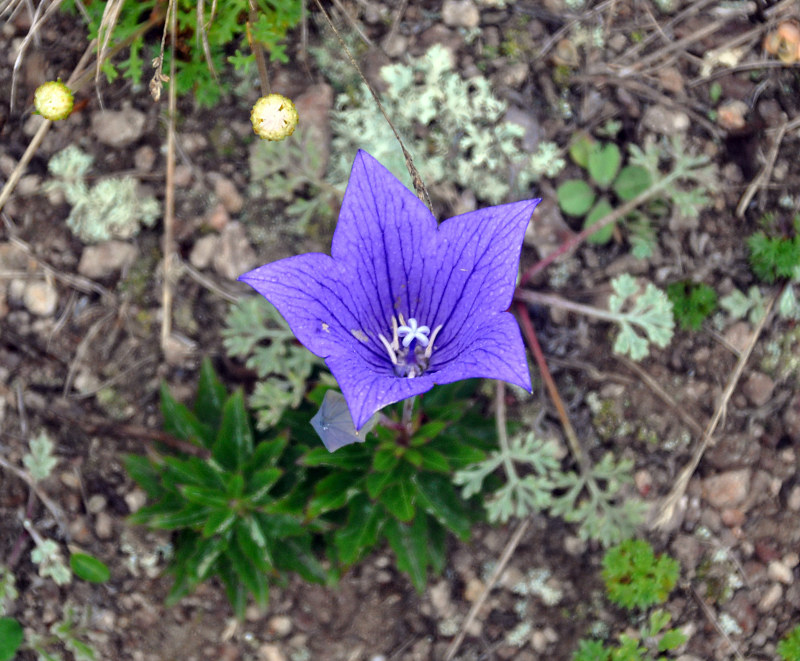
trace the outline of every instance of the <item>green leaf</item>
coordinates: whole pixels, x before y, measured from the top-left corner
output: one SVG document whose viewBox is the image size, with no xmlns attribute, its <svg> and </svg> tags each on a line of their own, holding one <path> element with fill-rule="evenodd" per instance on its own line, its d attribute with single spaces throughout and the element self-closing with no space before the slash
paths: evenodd
<svg viewBox="0 0 800 661">
<path fill-rule="evenodd" d="M 248 481 L 247 488 L 247 497 L 250 502 L 256 505 L 266 504 L 274 499 L 269 494 L 270 490 L 282 475 L 283 471 L 278 468 L 267 468 L 256 472 Z"/>
<path fill-rule="evenodd" d="M 609 201 L 603 196 L 595 205 L 585 218 L 583 227 L 585 229 L 593 225 L 613 211 Z M 605 244 L 612 238 L 615 225 L 616 224 L 612 222 L 588 237 L 587 242 L 594 244 Z"/>
<path fill-rule="evenodd" d="M 396 480 L 396 476 L 392 473 L 388 472 L 374 472 L 368 474 L 365 481 L 367 492 L 370 498 L 377 499 L 383 489 L 395 480 Z"/>
<path fill-rule="evenodd" d="M 317 447 L 304 454 L 300 461 L 302 465 L 309 466 L 324 466 L 337 468 L 341 468 L 347 470 L 363 470 L 364 466 L 369 464 L 372 459 L 372 452 L 366 448 L 366 444 L 355 444 L 343 447 L 332 453 L 323 447 Z"/>
<path fill-rule="evenodd" d="M 23 463 L 28 470 L 32 478 L 37 482 L 46 479 L 50 474 L 58 462 L 58 460 L 53 453 L 55 446 L 46 433 L 43 430 L 39 435 L 29 441 L 30 452 L 24 455 L 23 459 Z"/>
<path fill-rule="evenodd" d="M 241 582 L 253 596 L 256 603 L 261 609 L 267 606 L 269 593 L 266 575 L 256 567 L 239 545 L 237 538 L 236 542 L 229 545 L 226 552 L 225 557 Z"/>
<path fill-rule="evenodd" d="M 417 488 L 417 496 L 419 505 L 429 514 L 439 521 L 443 526 L 452 531 L 463 540 L 468 539 L 471 531 L 472 521 L 464 502 L 457 494 L 451 481 L 441 476 L 429 473 L 420 473 L 413 478 Z"/>
<path fill-rule="evenodd" d="M 418 450 L 422 457 L 421 467 L 426 470 L 441 473 L 449 473 L 453 470 L 446 457 L 439 451 L 430 446 L 423 446 Z"/>
<path fill-rule="evenodd" d="M 77 577 L 89 582 L 98 583 L 103 583 L 109 580 L 110 576 L 110 572 L 107 566 L 101 561 L 88 554 L 78 553 L 73 553 L 70 557 L 70 567 L 72 571 Z"/>
<path fill-rule="evenodd" d="M 391 518 L 385 523 L 384 532 L 396 556 L 398 569 L 407 573 L 418 592 L 422 593 L 426 587 L 427 579 L 427 568 L 429 563 L 428 550 L 428 539 L 427 516 L 417 516 L 411 525 L 405 524 Z"/>
<path fill-rule="evenodd" d="M 229 505 L 229 494 L 216 490 L 199 487 L 192 485 L 182 485 L 179 490 L 183 497 L 188 501 L 208 508 L 219 509 L 227 509 Z"/>
<path fill-rule="evenodd" d="M 197 394 L 194 407 L 194 411 L 200 421 L 214 428 L 218 427 L 221 419 L 223 407 L 227 396 L 227 392 L 224 386 L 217 376 L 209 358 L 205 357 L 202 363 L 199 377 Z"/>
<path fill-rule="evenodd" d="M 307 509 L 307 516 L 312 519 L 325 512 L 343 507 L 352 494 L 356 481 L 352 474 L 341 472 L 333 472 L 315 484 L 314 496 L 309 503 Z"/>
<path fill-rule="evenodd" d="M 185 459 L 169 456 L 165 456 L 162 476 L 164 485 L 173 485 L 188 484 L 216 491 L 224 490 L 226 486 L 221 472 L 199 457 L 189 457 Z"/>
<path fill-rule="evenodd" d="M 290 538 L 275 545 L 273 549 L 276 566 L 288 570 L 296 572 L 306 581 L 324 584 L 329 576 L 310 549 L 310 541 L 306 538 Z"/>
<path fill-rule="evenodd" d="M 275 439 L 269 440 L 262 440 L 256 444 L 253 454 L 249 459 L 244 469 L 246 476 L 270 466 L 274 466 L 281 457 L 288 443 L 288 439 L 285 435 Z"/>
<path fill-rule="evenodd" d="M 173 398 L 166 385 L 162 382 L 161 389 L 161 407 L 165 431 L 179 438 L 190 441 L 203 447 L 211 448 L 213 441 L 213 432 L 210 426 L 203 423 L 184 405 L 179 403 Z"/>
<path fill-rule="evenodd" d="M 621 170 L 613 185 L 613 190 L 620 199 L 626 202 L 633 199 L 651 187 L 652 181 L 650 174 L 647 169 L 641 166 L 633 165 L 628 165 Z"/>
<path fill-rule="evenodd" d="M 162 486 L 159 474 L 148 458 L 142 456 L 132 455 L 124 455 L 124 461 L 125 469 L 128 474 L 151 498 L 155 498 L 162 490 Z"/>
<path fill-rule="evenodd" d="M 260 530 L 249 528 L 245 521 L 239 520 L 235 527 L 235 542 L 244 555 L 248 558 L 250 562 L 257 570 L 266 574 L 272 570 L 271 562 L 268 556 L 266 545 L 261 545 L 265 540 L 260 538 Z M 258 540 L 253 537 L 254 529 L 257 534 Z"/>
<path fill-rule="evenodd" d="M 564 213 L 574 216 L 582 216 L 590 210 L 595 199 L 595 192 L 589 184 L 582 180 L 569 180 L 562 183 L 557 189 L 557 199 L 560 207 Z"/>
<path fill-rule="evenodd" d="M 603 145 L 595 145 L 589 154 L 587 168 L 590 176 L 597 185 L 604 189 L 608 187 L 617 175 L 621 162 L 621 154 L 619 148 L 613 143 L 607 143 Z"/>
<path fill-rule="evenodd" d="M 662 652 L 675 649 L 681 646 L 688 638 L 678 629 L 672 629 L 665 632 L 658 642 L 658 651 Z"/>
<path fill-rule="evenodd" d="M 22 642 L 24 637 L 23 628 L 15 618 L 3 617 L 0 620 L 0 661 L 9 661 L 13 659 Z"/>
<path fill-rule="evenodd" d="M 412 447 L 421 445 L 435 438 L 446 428 L 448 423 L 440 420 L 435 420 L 425 424 L 420 427 L 411 439 L 410 444 Z"/>
<path fill-rule="evenodd" d="M 210 512 L 201 533 L 205 539 L 216 535 L 222 534 L 229 529 L 233 525 L 237 518 L 236 513 L 232 511 L 223 509 Z"/>
<path fill-rule="evenodd" d="M 386 519 L 385 513 L 381 506 L 377 505 L 361 495 L 352 499 L 348 506 L 348 518 L 345 526 L 335 532 L 334 539 L 340 561 L 346 566 L 352 565 L 375 546 L 379 532 Z"/>
<path fill-rule="evenodd" d="M 253 452 L 253 437 L 242 391 L 238 389 L 227 401 L 224 406 L 222 420 L 212 450 L 213 457 L 225 468 L 229 470 L 240 470 Z"/>
<path fill-rule="evenodd" d="M 383 490 L 379 497 L 380 501 L 392 515 L 400 521 L 407 522 L 414 518 L 415 510 L 414 502 L 415 490 L 407 480 L 402 480 L 389 486 Z"/>
<path fill-rule="evenodd" d="M 372 466 L 374 470 L 380 472 L 390 472 L 396 467 L 399 462 L 399 458 L 394 447 L 382 447 L 374 454 Z"/>
<path fill-rule="evenodd" d="M 574 134 L 569 146 L 569 153 L 572 160 L 582 168 L 587 169 L 589 162 L 589 156 L 597 142 L 588 134 L 582 131 Z"/>
</svg>

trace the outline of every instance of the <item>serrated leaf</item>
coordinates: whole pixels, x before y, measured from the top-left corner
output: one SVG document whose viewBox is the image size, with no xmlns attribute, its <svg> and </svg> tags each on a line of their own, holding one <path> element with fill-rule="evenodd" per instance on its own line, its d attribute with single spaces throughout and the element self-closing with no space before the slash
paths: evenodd
<svg viewBox="0 0 800 661">
<path fill-rule="evenodd" d="M 55 446 L 46 433 L 43 430 L 39 435 L 29 441 L 30 452 L 25 454 L 23 458 L 23 463 L 28 470 L 32 478 L 37 482 L 46 479 L 50 474 L 58 462 L 53 453 Z"/>
<path fill-rule="evenodd" d="M 402 480 L 390 485 L 383 490 L 379 497 L 380 502 L 384 505 L 389 513 L 400 521 L 407 522 L 414 518 L 415 510 L 415 490 L 407 480 Z"/>
<path fill-rule="evenodd" d="M 457 494 L 451 481 L 441 476 L 428 473 L 419 473 L 414 479 L 417 489 L 417 501 L 424 510 L 463 540 L 469 539 L 472 525 L 472 519 L 464 502 Z"/>
<path fill-rule="evenodd" d="M 575 216 L 583 216 L 590 210 L 595 199 L 595 192 L 589 184 L 582 180 L 575 180 L 564 181 L 557 189 L 557 198 L 559 206 L 565 214 Z"/>
<path fill-rule="evenodd" d="M 373 548 L 377 542 L 378 535 L 386 519 L 386 515 L 381 506 L 374 503 L 360 494 L 351 500 L 348 506 L 348 518 L 346 524 L 334 533 L 334 542 L 337 548 L 339 559 L 345 566 L 351 565 Z"/>
<path fill-rule="evenodd" d="M 224 386 L 217 376 L 212 366 L 210 359 L 206 357 L 203 360 L 199 376 L 197 394 L 194 407 L 194 411 L 200 421 L 208 425 L 212 428 L 217 428 L 221 419 L 223 406 L 227 397 L 227 392 Z"/>
<path fill-rule="evenodd" d="M 398 569 L 408 574 L 414 586 L 420 594 L 424 591 L 427 581 L 427 568 L 429 564 L 428 549 L 429 540 L 428 535 L 427 516 L 417 516 L 411 525 L 402 523 L 392 518 L 388 519 L 384 527 L 384 532 L 396 557 Z"/>
<path fill-rule="evenodd" d="M 238 390 L 225 402 L 221 423 L 212 450 L 213 458 L 226 469 L 234 471 L 242 469 L 253 451 L 253 437 L 242 391 Z"/>
<path fill-rule="evenodd" d="M 613 143 L 606 143 L 603 145 L 595 145 L 589 152 L 587 167 L 590 176 L 597 185 L 604 189 L 610 185 L 617 175 L 621 162 L 621 154 L 619 148 Z"/>
<path fill-rule="evenodd" d="M 687 638 L 679 629 L 671 629 L 663 634 L 658 643 L 658 651 L 662 652 L 676 649 L 686 642 Z"/>
<path fill-rule="evenodd" d="M 101 561 L 88 554 L 78 553 L 73 553 L 70 557 L 70 567 L 73 573 L 79 578 L 86 581 L 96 583 L 103 583 L 109 580 L 110 576 L 110 572 L 107 566 Z"/>
<path fill-rule="evenodd" d="M 164 420 L 164 430 L 169 433 L 181 439 L 190 441 L 202 447 L 210 449 L 213 443 L 214 434 L 212 428 L 200 421 L 195 414 L 184 405 L 176 401 L 172 396 L 166 384 L 162 382 L 161 389 L 161 409 Z"/>
</svg>

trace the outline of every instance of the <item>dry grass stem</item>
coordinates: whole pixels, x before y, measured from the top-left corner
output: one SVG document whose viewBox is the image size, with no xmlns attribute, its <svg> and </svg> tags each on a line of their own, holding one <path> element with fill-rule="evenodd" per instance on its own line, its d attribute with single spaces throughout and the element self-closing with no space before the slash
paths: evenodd
<svg viewBox="0 0 800 661">
<path fill-rule="evenodd" d="M 731 397 L 741 377 L 745 366 L 770 315 L 773 305 L 783 291 L 784 287 L 771 296 L 765 308 L 765 312 L 754 331 L 747 345 L 740 355 L 734 370 L 729 378 L 724 391 L 712 417 L 704 430 L 701 440 L 688 463 L 680 472 L 671 491 L 661 504 L 650 527 L 654 529 L 668 529 L 672 520 L 677 506 L 685 493 L 689 482 L 694 473 L 718 426 L 724 415 Z"/>
<path fill-rule="evenodd" d="M 103 108 L 103 102 L 100 93 L 100 77 L 103 63 L 108 54 L 109 45 L 123 5 L 126 0 L 108 0 L 98 29 L 98 52 L 95 69 L 95 89 L 100 107 Z"/>
<path fill-rule="evenodd" d="M 758 191 L 767 187 L 783 140 L 787 132 L 791 131 L 800 126 L 800 116 L 790 121 L 786 122 L 778 127 L 764 165 L 759 173 L 748 186 L 738 204 L 736 210 L 736 216 L 740 218 L 743 217 L 752 199 Z"/>
<path fill-rule="evenodd" d="M 201 42 L 208 69 L 211 73 L 213 78 L 218 81 L 218 75 L 214 66 L 208 38 L 208 28 L 213 24 L 214 12 L 212 8 L 212 14 L 207 24 L 204 17 L 204 0 L 197 0 L 196 12 L 198 31 L 196 38 Z"/>
<path fill-rule="evenodd" d="M 176 134 L 175 122 L 177 107 L 175 48 L 177 35 L 177 11 L 176 0 L 170 0 L 168 11 L 169 16 L 170 44 L 170 81 L 168 97 L 167 141 L 164 218 L 163 251 L 162 314 L 161 337 L 161 350 L 166 352 L 172 331 L 173 272 L 174 232 L 175 183 L 175 151 Z"/>
<path fill-rule="evenodd" d="M 727 643 L 733 653 L 739 661 L 746 661 L 738 647 L 732 640 L 725 630 L 720 624 L 710 607 L 702 596 L 698 593 L 694 587 L 690 585 L 690 591 L 693 597 L 700 607 L 708 621 L 712 624 L 717 632 Z"/>
</svg>

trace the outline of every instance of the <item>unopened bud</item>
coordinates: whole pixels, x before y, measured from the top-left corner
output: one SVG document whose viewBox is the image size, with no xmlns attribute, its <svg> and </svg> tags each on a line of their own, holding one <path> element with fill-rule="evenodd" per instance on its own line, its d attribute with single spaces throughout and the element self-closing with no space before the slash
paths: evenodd
<svg viewBox="0 0 800 661">
<path fill-rule="evenodd" d="M 251 112 L 251 120 L 254 131 L 260 138 L 273 141 L 279 141 L 291 136 L 297 125 L 299 118 L 297 111 L 293 102 L 288 98 L 278 94 L 270 94 L 259 99 L 254 105 Z"/>
<path fill-rule="evenodd" d="M 69 89 L 65 84 L 59 81 L 50 81 L 43 84 L 36 89 L 34 97 L 34 103 L 36 111 L 46 119 L 55 121 L 66 119 L 70 114 L 73 108 L 73 96 Z"/>
</svg>

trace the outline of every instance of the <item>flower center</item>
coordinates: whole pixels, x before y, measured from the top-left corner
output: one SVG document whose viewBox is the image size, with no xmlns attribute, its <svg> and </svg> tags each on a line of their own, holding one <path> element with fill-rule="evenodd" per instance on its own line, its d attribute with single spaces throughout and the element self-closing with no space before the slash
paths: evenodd
<svg viewBox="0 0 800 661">
<path fill-rule="evenodd" d="M 409 318 L 407 322 L 402 315 L 398 315 L 399 319 L 392 316 L 392 341 L 390 342 L 380 333 L 378 337 L 389 355 L 396 375 L 401 377 L 412 378 L 421 375 L 427 370 L 434 345 L 434 341 L 442 326 L 437 326 L 432 333 L 428 326 L 420 326 L 415 318 Z"/>
</svg>

